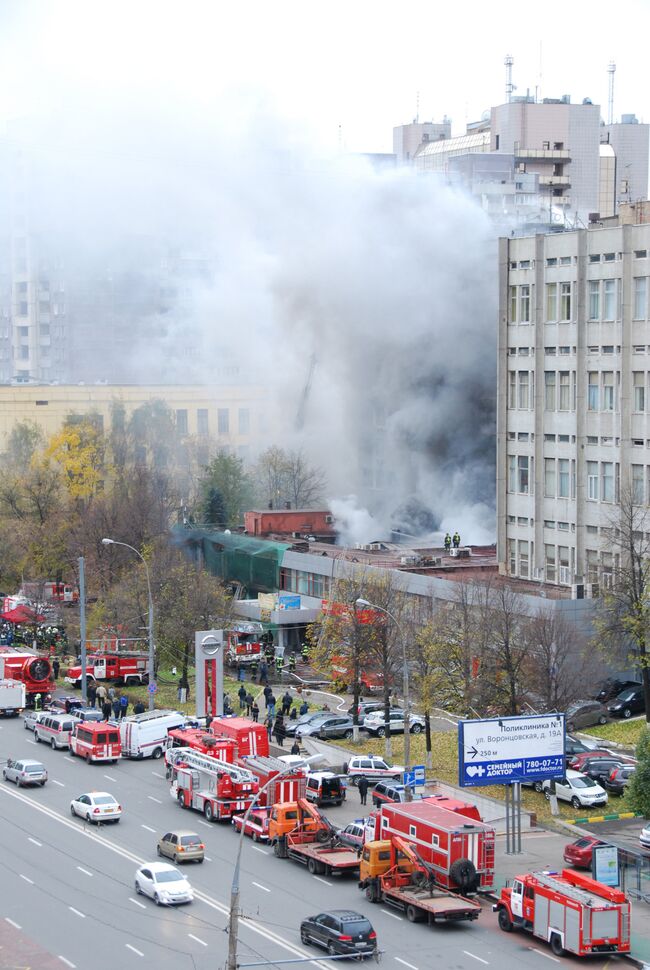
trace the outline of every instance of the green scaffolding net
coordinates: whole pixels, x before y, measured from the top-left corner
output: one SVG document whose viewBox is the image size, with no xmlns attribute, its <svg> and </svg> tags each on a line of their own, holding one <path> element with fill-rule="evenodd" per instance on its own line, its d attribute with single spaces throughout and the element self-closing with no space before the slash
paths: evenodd
<svg viewBox="0 0 650 970">
<path fill-rule="evenodd" d="M 292 545 L 253 538 L 236 533 L 232 534 L 206 528 L 191 528 L 176 526 L 173 530 L 173 537 L 187 555 L 208 569 L 210 573 L 228 582 L 239 582 L 249 594 L 254 595 L 260 592 L 276 592 L 280 587 L 280 569 L 284 552 Z"/>
</svg>

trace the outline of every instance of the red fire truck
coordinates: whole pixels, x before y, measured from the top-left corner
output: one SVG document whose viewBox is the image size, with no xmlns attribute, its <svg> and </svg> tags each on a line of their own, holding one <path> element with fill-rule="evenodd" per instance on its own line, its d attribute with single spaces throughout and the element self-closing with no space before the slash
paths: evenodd
<svg viewBox="0 0 650 970">
<path fill-rule="evenodd" d="M 414 844 L 420 856 L 435 872 L 437 881 L 440 886 L 460 892 L 465 896 L 490 889 L 494 881 L 495 832 L 492 827 L 465 814 L 442 807 L 434 801 L 425 798 L 419 801 L 403 803 L 383 803 L 376 817 L 375 840 L 387 840 L 396 836 Z"/>
<path fill-rule="evenodd" d="M 43 603 L 56 602 L 72 605 L 79 601 L 79 593 L 77 588 L 69 584 L 53 581 L 44 581 L 42 582 L 24 582 L 19 591 L 18 595 L 26 598 L 33 602 Z"/>
<path fill-rule="evenodd" d="M 260 790 L 268 783 L 268 788 L 260 794 L 258 802 L 260 806 L 271 806 L 279 802 L 296 802 L 300 799 L 304 798 L 306 790 L 306 771 L 299 768 L 289 772 L 285 763 L 274 757 L 258 756 L 248 756 L 237 761 L 257 778 Z"/>
<path fill-rule="evenodd" d="M 167 753 L 166 760 L 168 764 L 173 756 L 173 749 L 181 747 L 194 749 L 200 753 L 209 755 L 217 760 L 226 762 L 231 764 L 235 763 L 237 756 L 237 742 L 229 738 L 217 738 L 211 733 L 202 728 L 176 728 L 168 731 L 170 749 Z"/>
<path fill-rule="evenodd" d="M 110 680 L 117 681 L 126 685 L 148 683 L 148 654 L 140 652 L 123 652 L 118 653 L 94 653 L 87 656 L 87 675 L 90 680 Z M 81 688 L 82 669 L 80 664 L 67 669 L 65 680 L 76 688 Z"/>
<path fill-rule="evenodd" d="M 225 717 L 212 719 L 210 731 L 218 738 L 230 738 L 237 743 L 239 759 L 252 755 L 268 756 L 270 752 L 268 734 L 267 729 L 261 724 L 254 723 L 245 718 L 239 717 Z"/>
<path fill-rule="evenodd" d="M 498 902 L 492 908 L 498 913 L 499 927 L 508 933 L 514 928 L 521 928 L 550 943 L 552 952 L 558 957 L 568 952 L 580 956 L 598 953 L 624 953 L 630 951 L 630 904 L 624 893 L 618 889 L 605 886 L 585 874 L 570 870 L 558 872 L 542 871 L 516 876 L 512 885 L 502 888 Z"/>
<path fill-rule="evenodd" d="M 225 658 L 228 666 L 247 666 L 260 661 L 263 654 L 263 644 L 261 640 L 264 630 L 259 622 L 235 624 L 226 634 L 226 645 Z"/>
<path fill-rule="evenodd" d="M 182 808 L 191 808 L 204 814 L 207 821 L 220 820 L 230 820 L 234 814 L 246 812 L 258 791 L 258 783 L 254 775 L 246 769 L 220 761 L 190 748 L 174 748 L 167 752 L 167 759 L 171 772 L 171 792 Z"/>
<path fill-rule="evenodd" d="M 40 694 L 43 701 L 49 699 L 49 694 L 55 689 L 55 684 L 50 663 L 46 658 L 31 652 L 24 652 L 0 647 L 0 677 L 10 678 L 24 682 L 28 706 L 33 703 L 35 695 Z"/>
</svg>

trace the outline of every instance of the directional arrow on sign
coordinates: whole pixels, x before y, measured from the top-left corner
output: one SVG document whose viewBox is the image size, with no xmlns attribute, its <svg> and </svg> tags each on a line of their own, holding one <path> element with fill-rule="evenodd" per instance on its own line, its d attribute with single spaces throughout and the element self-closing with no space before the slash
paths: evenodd
<svg viewBox="0 0 650 970">
<path fill-rule="evenodd" d="M 478 749 L 476 747 L 472 747 L 472 748 L 466 750 L 466 756 L 471 756 L 472 758 L 476 757 L 478 753 Z"/>
</svg>

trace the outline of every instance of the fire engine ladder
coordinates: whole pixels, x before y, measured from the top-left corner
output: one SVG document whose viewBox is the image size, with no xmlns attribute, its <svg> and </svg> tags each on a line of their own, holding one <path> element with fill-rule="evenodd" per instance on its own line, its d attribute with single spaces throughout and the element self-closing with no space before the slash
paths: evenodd
<svg viewBox="0 0 650 970">
<path fill-rule="evenodd" d="M 257 780 L 252 773 L 245 769 L 240 768 L 202 754 L 191 748 L 174 748 L 169 750 L 169 762 L 175 765 L 182 762 L 189 767 L 212 774 L 228 774 L 235 783 L 255 783 Z"/>
<path fill-rule="evenodd" d="M 139 724 L 168 716 L 171 712 L 168 710 L 155 710 L 153 711 L 144 712 L 140 714 L 132 715 L 129 720 Z"/>
<path fill-rule="evenodd" d="M 240 760 L 244 761 L 254 769 L 266 773 L 273 771 L 286 773 L 286 763 L 272 756 L 253 755 L 244 757 Z"/>
<path fill-rule="evenodd" d="M 541 884 L 579 903 L 588 907 L 593 907 L 595 904 L 594 895 L 585 890 L 570 886 L 567 883 L 553 877 L 546 873 L 538 873 L 533 873 L 536 880 Z M 609 902 L 601 897 L 596 897 L 599 906 L 602 905 L 607 906 Z"/>
</svg>

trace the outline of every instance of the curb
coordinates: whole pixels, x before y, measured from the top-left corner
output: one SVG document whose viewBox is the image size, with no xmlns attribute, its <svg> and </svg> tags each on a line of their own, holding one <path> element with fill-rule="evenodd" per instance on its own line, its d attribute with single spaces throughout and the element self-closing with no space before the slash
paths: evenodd
<svg viewBox="0 0 650 970">
<path fill-rule="evenodd" d="M 639 817 L 644 818 L 644 813 L 640 812 L 622 812 L 602 815 L 598 816 L 582 817 L 571 819 L 564 819 L 565 824 L 578 825 L 589 823 L 611 821 L 621 819 L 635 818 Z"/>
</svg>

